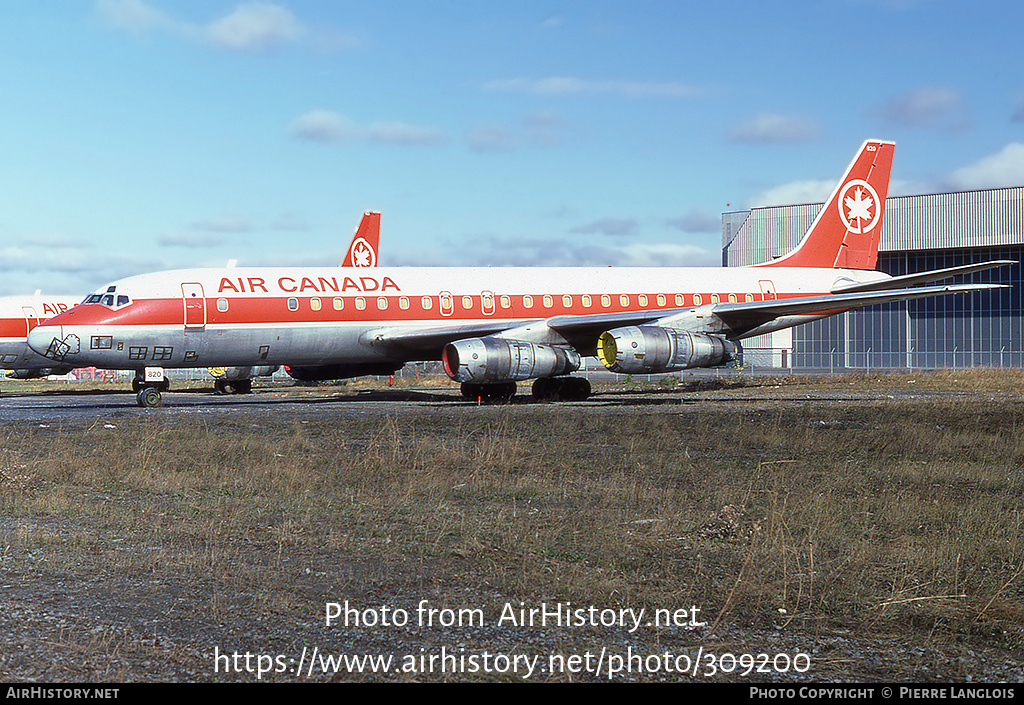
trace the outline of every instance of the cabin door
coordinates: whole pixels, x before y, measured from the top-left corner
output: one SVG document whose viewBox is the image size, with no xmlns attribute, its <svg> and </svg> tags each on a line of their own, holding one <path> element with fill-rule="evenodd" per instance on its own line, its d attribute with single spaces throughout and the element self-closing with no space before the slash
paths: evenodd
<svg viewBox="0 0 1024 705">
<path fill-rule="evenodd" d="M 206 324 L 206 314 L 204 292 L 201 283 L 184 283 L 181 284 L 184 308 L 184 324 L 186 329 L 204 329 Z"/>
</svg>

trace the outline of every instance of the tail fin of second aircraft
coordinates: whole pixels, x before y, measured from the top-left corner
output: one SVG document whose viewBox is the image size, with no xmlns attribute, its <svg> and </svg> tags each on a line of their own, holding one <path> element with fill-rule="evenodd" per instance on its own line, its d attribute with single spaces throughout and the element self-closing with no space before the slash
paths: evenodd
<svg viewBox="0 0 1024 705">
<path fill-rule="evenodd" d="M 869 139 L 862 146 L 840 182 L 796 248 L 785 256 L 760 266 L 814 267 L 874 270 L 876 266 L 882 220 L 888 188 L 895 143 Z"/>
<path fill-rule="evenodd" d="M 381 213 L 377 212 L 365 212 L 350 245 L 341 263 L 341 267 L 375 267 L 377 263 L 377 255 L 379 243 Z"/>
</svg>

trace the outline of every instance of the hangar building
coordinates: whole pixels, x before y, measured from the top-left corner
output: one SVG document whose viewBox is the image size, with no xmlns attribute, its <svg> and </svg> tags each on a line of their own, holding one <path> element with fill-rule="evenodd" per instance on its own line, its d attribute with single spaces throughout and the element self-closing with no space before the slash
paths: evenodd
<svg viewBox="0 0 1024 705">
<path fill-rule="evenodd" d="M 1019 263 L 958 278 L 953 281 L 1011 284 L 1013 288 L 878 305 L 742 341 L 745 365 L 824 370 L 889 368 L 992 367 L 1024 367 L 1024 243 L 1024 186 L 998 189 L 887 198 L 880 243 L 878 269 L 894 276 L 998 259 L 1014 260 Z M 756 208 L 723 214 L 723 265 L 742 266 L 771 260 L 788 252 L 798 243 L 823 204 Z"/>
</svg>

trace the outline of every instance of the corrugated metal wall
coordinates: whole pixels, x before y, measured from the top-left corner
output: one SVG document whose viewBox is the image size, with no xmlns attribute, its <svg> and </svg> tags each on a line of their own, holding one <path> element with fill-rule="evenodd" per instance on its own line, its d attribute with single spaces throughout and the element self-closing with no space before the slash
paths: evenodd
<svg viewBox="0 0 1024 705">
<path fill-rule="evenodd" d="M 744 342 L 752 360 L 790 360 L 794 367 L 825 368 L 1024 366 L 1024 267 L 1017 265 L 974 275 L 973 280 L 1010 284 L 1012 289 L 870 307 L 795 328 L 790 341 L 777 336 L 761 336 Z M 992 259 L 1024 259 L 1024 186 L 1001 189 L 887 198 L 880 246 L 879 269 L 894 276 Z M 754 264 L 785 254 L 797 244 L 823 204 L 752 209 L 723 215 L 723 262 L 732 267 Z"/>
<path fill-rule="evenodd" d="M 998 189 L 887 198 L 880 244 L 880 252 L 1002 246 L 1024 244 L 1024 186 Z M 744 266 L 764 262 L 785 254 L 797 244 L 823 205 L 819 203 L 789 206 L 768 207 L 723 214 L 723 262 L 728 266 Z"/>
</svg>

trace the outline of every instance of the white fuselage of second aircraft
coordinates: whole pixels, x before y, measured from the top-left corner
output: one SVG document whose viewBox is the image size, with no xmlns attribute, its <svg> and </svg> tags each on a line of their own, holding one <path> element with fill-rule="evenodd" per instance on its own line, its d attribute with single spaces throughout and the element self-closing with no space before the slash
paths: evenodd
<svg viewBox="0 0 1024 705">
<path fill-rule="evenodd" d="M 0 369 L 13 370 L 23 376 L 36 376 L 54 371 L 64 372 L 68 369 L 55 369 L 55 361 L 35 353 L 27 344 L 27 337 L 30 331 L 44 321 L 75 306 L 82 298 L 57 295 L 43 295 L 38 293 L 31 296 L 20 296 L 0 297 Z"/>
</svg>

